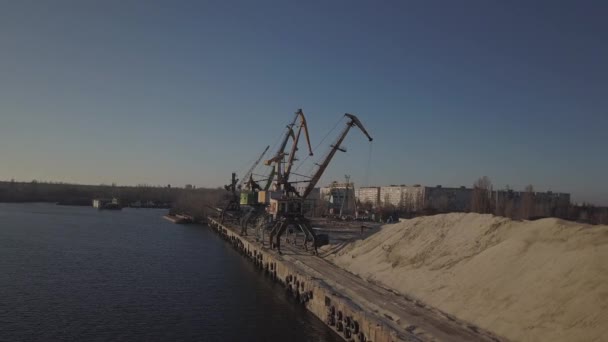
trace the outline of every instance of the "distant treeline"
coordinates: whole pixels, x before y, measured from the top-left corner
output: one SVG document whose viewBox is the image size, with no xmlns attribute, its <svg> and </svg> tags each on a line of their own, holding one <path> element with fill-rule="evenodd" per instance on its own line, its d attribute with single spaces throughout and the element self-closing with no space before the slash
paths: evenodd
<svg viewBox="0 0 608 342">
<path fill-rule="evenodd" d="M 224 189 L 218 188 L 216 189 L 199 189 L 183 192 L 179 195 L 170 212 L 173 214 L 186 214 L 192 216 L 196 222 L 203 221 L 207 215 L 213 211 L 212 207 L 224 207 L 230 196 L 228 192 Z"/>
<path fill-rule="evenodd" d="M 197 208 L 208 205 L 213 205 L 226 195 L 225 189 L 207 189 L 203 188 L 197 189 L 191 186 L 182 188 L 141 185 L 135 186 L 100 185 L 86 185 L 62 183 L 56 183 L 32 181 L 30 182 L 0 181 L 0 202 L 47 202 L 70 205 L 91 205 L 93 198 L 118 198 L 121 204 L 127 206 L 138 202 L 143 206 L 153 203 L 162 206 L 178 207 L 180 211 L 192 214 L 199 214 Z"/>
<path fill-rule="evenodd" d="M 554 199 L 543 197 L 539 198 L 532 185 L 526 186 L 525 190 L 521 195 L 517 196 L 512 191 L 503 191 L 504 196 L 497 198 L 492 196 L 494 195 L 492 184 L 489 178 L 485 176 L 480 178 L 474 183 L 472 196 L 471 211 L 479 213 L 489 213 L 514 219 L 532 220 L 547 217 L 554 217 L 574 221 L 593 224 L 608 224 L 608 207 L 600 207 L 586 203 L 578 204 L 558 198 Z"/>
</svg>

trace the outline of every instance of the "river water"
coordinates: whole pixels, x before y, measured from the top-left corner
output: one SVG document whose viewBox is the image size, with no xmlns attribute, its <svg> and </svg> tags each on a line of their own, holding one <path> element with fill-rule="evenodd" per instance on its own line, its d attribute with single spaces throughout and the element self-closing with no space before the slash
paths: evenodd
<svg viewBox="0 0 608 342">
<path fill-rule="evenodd" d="M 295 304 L 280 285 L 271 282 L 227 244 L 206 227 L 194 225 L 175 225 L 161 218 L 165 211 L 150 209 L 127 209 L 120 211 L 98 211 L 89 207 L 56 206 L 51 204 L 0 204 L 0 341 L 294 341 L 342 341 L 339 337 L 303 308 Z"/>
</svg>

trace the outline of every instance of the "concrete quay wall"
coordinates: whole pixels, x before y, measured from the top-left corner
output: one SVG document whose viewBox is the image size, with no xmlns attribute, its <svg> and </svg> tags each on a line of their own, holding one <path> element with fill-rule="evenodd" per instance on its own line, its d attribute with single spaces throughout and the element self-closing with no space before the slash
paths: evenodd
<svg viewBox="0 0 608 342">
<path fill-rule="evenodd" d="M 293 296 L 312 313 L 347 341 L 370 342 L 415 341 L 419 340 L 414 336 L 403 336 L 391 327 L 385 324 L 375 314 L 363 311 L 359 305 L 340 293 L 321 278 L 316 277 L 304 267 L 286 259 L 274 251 L 264 248 L 258 243 L 240 235 L 227 226 L 219 223 L 215 218 L 208 218 L 208 226 L 214 230 L 223 238 L 232 244 L 234 248 L 260 268 L 271 280 L 281 283 L 286 289 Z"/>
</svg>

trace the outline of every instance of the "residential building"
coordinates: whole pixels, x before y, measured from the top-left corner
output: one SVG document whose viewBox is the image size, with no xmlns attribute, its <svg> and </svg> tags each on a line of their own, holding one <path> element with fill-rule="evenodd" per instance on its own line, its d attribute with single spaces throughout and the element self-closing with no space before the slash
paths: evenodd
<svg viewBox="0 0 608 342">
<path fill-rule="evenodd" d="M 429 210 L 437 212 L 467 212 L 471 210 L 471 204 L 473 199 L 474 189 L 462 186 L 458 187 L 445 187 L 438 185 L 433 187 L 417 185 L 392 185 L 377 187 L 361 187 L 354 192 L 359 204 L 371 203 L 373 207 L 383 207 L 405 212 L 417 212 Z M 566 193 L 544 192 L 533 192 L 531 199 L 526 205 L 525 192 L 509 190 L 495 190 L 490 194 L 495 214 L 511 217 L 548 217 L 552 216 L 563 217 L 567 216 L 567 209 L 570 204 L 570 194 Z M 325 190 L 329 197 L 331 192 L 329 187 Z M 529 207 L 523 211 L 522 207 Z"/>
<path fill-rule="evenodd" d="M 379 206 L 380 202 L 380 187 L 360 187 L 355 190 L 355 198 L 363 205 L 370 205 L 375 208 L 375 207 Z"/>
</svg>

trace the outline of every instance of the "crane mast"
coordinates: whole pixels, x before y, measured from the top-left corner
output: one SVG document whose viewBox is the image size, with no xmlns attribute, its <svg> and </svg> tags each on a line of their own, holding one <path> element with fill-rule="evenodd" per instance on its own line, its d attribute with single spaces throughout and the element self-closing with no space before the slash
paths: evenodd
<svg viewBox="0 0 608 342">
<path fill-rule="evenodd" d="M 286 126 L 287 129 L 283 138 L 280 145 L 275 154 L 272 158 L 265 161 L 264 164 L 269 166 L 274 163 L 275 165 L 269 177 L 268 182 L 266 188 L 269 188 L 275 176 L 280 179 L 280 172 L 276 172 L 280 165 L 285 155 L 285 149 L 287 144 L 290 137 L 294 137 L 293 127 L 294 127 L 297 121 L 299 115 L 300 109 L 295 114 L 293 119 L 291 123 Z"/>
<path fill-rule="evenodd" d="M 300 119 L 300 124 L 296 135 L 295 136 L 289 156 L 285 169 L 283 177 L 285 183 L 289 178 L 293 164 L 295 160 L 296 151 L 298 150 L 298 145 L 300 136 L 302 131 L 304 131 L 307 144 L 309 152 L 309 156 L 313 155 L 309 134 L 307 123 L 303 113 L 301 109 L 296 113 Z"/>
</svg>

